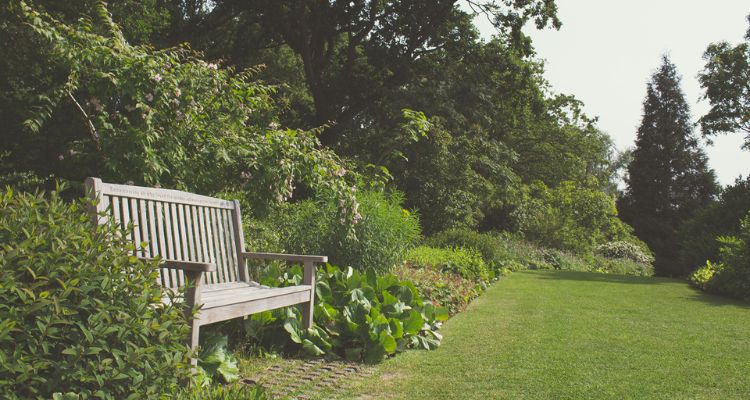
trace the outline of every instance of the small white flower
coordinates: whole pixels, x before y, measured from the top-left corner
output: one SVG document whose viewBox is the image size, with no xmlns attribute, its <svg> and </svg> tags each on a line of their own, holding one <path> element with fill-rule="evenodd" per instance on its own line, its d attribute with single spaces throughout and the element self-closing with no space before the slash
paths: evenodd
<svg viewBox="0 0 750 400">
<path fill-rule="evenodd" d="M 178 88 L 176 88 L 174 92 L 174 93 L 176 97 L 180 97 L 181 95 L 181 90 Z"/>
<path fill-rule="evenodd" d="M 149 102 L 153 101 L 153 94 L 149 93 L 145 95 L 145 100 Z"/>
<path fill-rule="evenodd" d="M 61 153 L 58 157 L 58 160 L 62 161 L 63 159 L 64 161 L 64 157 Z"/>
<path fill-rule="evenodd" d="M 157 75 L 154 75 L 152 79 L 157 82 L 160 82 L 162 80 L 162 76 L 159 74 L 155 74 Z"/>
<path fill-rule="evenodd" d="M 211 63 L 210 63 L 206 66 L 210 69 L 213 70 L 217 70 L 218 68 L 217 64 Z"/>
<path fill-rule="evenodd" d="M 343 177 L 346 173 L 347 172 L 344 168 L 340 168 L 334 172 L 334 175 L 339 177 Z"/>
<path fill-rule="evenodd" d="M 269 124 L 269 128 L 273 130 L 277 130 L 280 126 L 280 124 L 274 121 Z"/>
</svg>

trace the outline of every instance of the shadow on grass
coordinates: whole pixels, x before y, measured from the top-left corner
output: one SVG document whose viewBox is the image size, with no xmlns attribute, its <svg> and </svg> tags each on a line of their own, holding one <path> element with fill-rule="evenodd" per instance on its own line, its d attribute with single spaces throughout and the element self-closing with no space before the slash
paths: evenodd
<svg viewBox="0 0 750 400">
<path fill-rule="evenodd" d="M 685 298 L 696 301 L 700 301 L 709 305 L 717 307 L 724 307 L 728 306 L 741 308 L 750 310 L 750 303 L 735 299 L 706 293 L 702 292 L 697 289 L 692 289 L 695 291 L 689 296 Z"/>
<path fill-rule="evenodd" d="M 541 279 L 552 280 L 583 281 L 581 282 L 603 282 L 648 285 L 681 282 L 676 279 L 648 277 L 642 277 L 626 275 L 620 275 L 591 272 L 556 270 L 542 270 L 538 271 L 528 271 L 538 275 Z"/>
<path fill-rule="evenodd" d="M 538 275 L 541 279 L 589 282 L 601 282 L 646 285 L 654 285 L 670 283 L 674 283 L 688 285 L 687 281 L 681 279 L 654 277 L 642 277 L 626 275 L 605 274 L 601 273 L 576 271 L 554 270 L 544 270 L 540 271 L 527 271 Z M 691 293 L 685 297 L 687 300 L 699 301 L 709 305 L 718 307 L 727 306 L 732 306 L 741 308 L 750 309 L 750 303 L 739 300 L 706 293 L 694 288 L 689 287 Z"/>
</svg>

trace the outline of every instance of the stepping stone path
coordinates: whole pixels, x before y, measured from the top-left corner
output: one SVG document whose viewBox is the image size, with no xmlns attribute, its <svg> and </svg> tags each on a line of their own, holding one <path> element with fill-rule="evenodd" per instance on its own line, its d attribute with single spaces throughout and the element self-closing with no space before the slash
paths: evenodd
<svg viewBox="0 0 750 400">
<path fill-rule="evenodd" d="M 337 361 L 328 361 L 319 359 L 304 362 L 298 365 L 294 364 L 286 365 L 276 364 L 259 373 L 257 377 L 248 377 L 240 381 L 245 384 L 262 386 L 274 399 L 297 399 L 301 400 L 324 399 L 330 398 L 332 394 L 346 387 L 353 382 L 370 375 L 374 372 L 373 367 L 361 364 Z"/>
</svg>

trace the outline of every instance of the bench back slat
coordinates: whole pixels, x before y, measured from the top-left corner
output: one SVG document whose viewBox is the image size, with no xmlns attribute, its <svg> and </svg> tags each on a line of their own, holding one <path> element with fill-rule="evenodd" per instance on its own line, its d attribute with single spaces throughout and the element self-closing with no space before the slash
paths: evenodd
<svg viewBox="0 0 750 400">
<path fill-rule="evenodd" d="M 86 183 L 90 197 L 100 199 L 94 211 L 107 216 L 97 218 L 97 223 L 103 223 L 108 219 L 112 219 L 125 230 L 126 238 L 136 246 L 136 255 L 143 257 L 159 257 L 168 260 L 216 263 L 216 271 L 204 274 L 204 282 L 210 284 L 237 282 L 247 276 L 246 267 L 240 268 L 238 253 L 244 251 L 239 203 L 169 189 L 149 188 L 103 183 L 97 178 L 87 178 Z M 168 288 L 176 288 L 185 284 L 186 280 L 182 270 L 160 269 L 158 278 L 161 285 Z M 145 247 L 141 248 L 140 244 L 145 242 Z"/>
</svg>

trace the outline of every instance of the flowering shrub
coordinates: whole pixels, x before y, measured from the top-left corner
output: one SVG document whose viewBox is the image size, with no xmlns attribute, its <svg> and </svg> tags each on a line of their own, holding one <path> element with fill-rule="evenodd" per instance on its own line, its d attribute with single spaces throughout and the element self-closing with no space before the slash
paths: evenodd
<svg viewBox="0 0 750 400">
<path fill-rule="evenodd" d="M 454 273 L 466 279 L 472 280 L 476 282 L 487 282 L 494 277 L 494 271 L 490 271 L 484 261 L 480 253 L 472 248 L 435 248 L 424 246 L 419 246 L 409 251 L 406 256 L 406 264 L 410 266 L 428 268 L 445 273 Z"/>
<path fill-rule="evenodd" d="M 420 236 L 419 220 L 416 215 L 402 208 L 402 196 L 398 193 L 387 194 L 375 191 L 366 191 L 356 196 L 359 203 L 355 202 L 349 211 L 353 216 L 355 224 L 353 229 L 354 235 L 350 235 L 347 229 L 346 221 L 342 221 L 338 210 L 342 205 L 331 200 L 323 201 L 308 200 L 285 205 L 269 217 L 269 221 L 279 232 L 282 250 L 294 253 L 327 255 L 332 264 L 352 267 L 361 271 L 371 268 L 379 272 L 389 271 L 402 262 L 406 252 Z"/>
<path fill-rule="evenodd" d="M 81 181 L 86 176 L 99 176 L 108 181 L 168 187 L 209 194 L 227 190 L 243 192 L 257 209 L 290 198 L 297 181 L 340 200 L 340 211 L 351 220 L 356 214 L 353 205 L 355 201 L 337 156 L 331 151 L 321 149 L 315 132 L 281 128 L 277 120 L 278 108 L 272 100 L 274 88 L 252 80 L 256 70 L 235 71 L 201 60 L 198 54 L 184 47 L 158 51 L 145 46 L 132 46 L 126 42 L 117 26 L 113 23 L 103 2 L 97 2 L 97 19 L 69 27 L 28 6 L 23 2 L 18 2 L 19 17 L 49 45 L 48 62 L 62 72 L 66 79 L 39 94 L 39 104 L 25 124 L 30 131 L 60 136 L 65 134 L 55 130 L 58 125 L 77 123 L 82 134 L 72 138 L 56 138 L 64 142 L 57 159 Z M 59 121 L 69 115 L 60 110 L 69 110 L 78 115 L 71 121 Z"/>
<path fill-rule="evenodd" d="M 437 307 L 445 307 L 448 311 L 449 315 L 454 315 L 462 311 L 467 307 L 471 300 L 477 297 L 481 294 L 482 288 L 473 280 L 464 278 L 459 275 L 451 273 L 446 273 L 430 268 L 410 266 L 406 264 L 402 264 L 395 269 L 394 273 L 399 279 L 412 282 L 424 299 L 430 301 Z"/>
<path fill-rule="evenodd" d="M 633 243 L 624 241 L 613 241 L 598 245 L 595 249 L 595 254 L 608 258 L 617 259 L 628 259 L 634 262 L 649 265 L 653 264 L 654 258 L 648 251 L 648 250 Z"/>
</svg>

